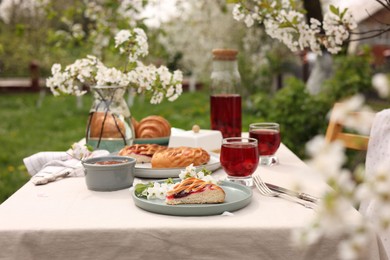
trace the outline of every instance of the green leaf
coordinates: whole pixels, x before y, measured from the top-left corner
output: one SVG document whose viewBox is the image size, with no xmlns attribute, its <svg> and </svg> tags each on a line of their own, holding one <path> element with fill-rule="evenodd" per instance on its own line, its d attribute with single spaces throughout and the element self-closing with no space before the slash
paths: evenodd
<svg viewBox="0 0 390 260">
<path fill-rule="evenodd" d="M 278 26 L 281 28 L 289 28 L 293 27 L 291 22 L 287 22 L 287 21 L 282 23 Z"/>
<path fill-rule="evenodd" d="M 92 152 L 94 150 L 93 146 L 89 145 L 90 144 L 85 144 L 85 145 L 89 152 L 90 150 Z"/>
<path fill-rule="evenodd" d="M 165 183 L 170 184 L 174 184 L 175 183 L 173 179 L 172 178 L 168 178 L 165 182 Z"/>
<path fill-rule="evenodd" d="M 329 7 L 331 12 L 335 14 L 335 15 L 339 15 L 339 9 L 334 6 L 335 5 L 330 5 L 330 7 Z"/>
<path fill-rule="evenodd" d="M 349 8 L 345 8 L 341 14 L 340 17 L 342 20 L 344 16 L 348 9 Z"/>
<path fill-rule="evenodd" d="M 147 184 L 139 183 L 137 184 L 136 184 L 134 188 L 135 190 L 135 195 L 138 197 L 142 198 L 146 198 L 146 197 L 143 193 L 149 186 Z"/>
<path fill-rule="evenodd" d="M 203 172 L 205 176 L 210 175 L 213 173 L 211 171 L 206 169 L 207 168 L 202 168 L 201 172 L 202 171 Z"/>
<path fill-rule="evenodd" d="M 296 16 L 295 15 L 292 21 L 292 24 L 297 24 L 298 22 L 298 17 Z"/>
<path fill-rule="evenodd" d="M 239 0 L 226 0 L 226 3 L 229 4 L 236 4 L 242 1 Z"/>
</svg>

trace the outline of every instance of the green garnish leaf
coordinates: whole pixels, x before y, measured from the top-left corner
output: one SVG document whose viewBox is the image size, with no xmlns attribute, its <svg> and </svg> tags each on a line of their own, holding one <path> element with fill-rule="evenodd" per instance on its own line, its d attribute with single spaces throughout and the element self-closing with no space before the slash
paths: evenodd
<svg viewBox="0 0 390 260">
<path fill-rule="evenodd" d="M 170 184 L 174 184 L 175 183 L 172 178 L 168 178 L 165 182 L 165 183 Z"/>
<path fill-rule="evenodd" d="M 150 182 L 146 184 L 142 183 L 139 183 L 135 185 L 134 190 L 136 196 L 140 198 L 147 198 L 146 194 L 143 192 L 146 191 L 149 187 L 153 187 L 153 183 L 151 182 Z"/>
<path fill-rule="evenodd" d="M 207 168 L 202 168 L 201 172 L 205 173 L 204 174 L 204 176 L 211 175 L 212 173 L 212 171 L 205 169 Z"/>
</svg>

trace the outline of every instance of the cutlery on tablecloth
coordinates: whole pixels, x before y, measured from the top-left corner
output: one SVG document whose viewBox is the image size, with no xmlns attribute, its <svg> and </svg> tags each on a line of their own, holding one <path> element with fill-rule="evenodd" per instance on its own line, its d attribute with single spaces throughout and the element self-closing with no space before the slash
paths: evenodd
<svg viewBox="0 0 390 260">
<path fill-rule="evenodd" d="M 313 196 L 306 193 L 300 192 L 295 191 L 284 188 L 273 184 L 265 183 L 269 189 L 270 188 L 272 190 L 277 192 L 286 194 L 300 199 L 308 201 L 313 203 L 317 203 L 319 202 L 319 198 Z"/>
<path fill-rule="evenodd" d="M 273 191 L 267 187 L 267 186 L 260 177 L 261 176 L 256 175 L 252 175 L 253 179 L 255 185 L 262 195 L 267 196 L 274 197 L 278 197 L 283 198 L 301 205 L 307 208 L 314 209 L 314 207 L 315 205 L 311 203 L 304 203 L 306 202 L 300 200 L 299 198 L 293 197 L 287 194 L 274 191 Z"/>
</svg>

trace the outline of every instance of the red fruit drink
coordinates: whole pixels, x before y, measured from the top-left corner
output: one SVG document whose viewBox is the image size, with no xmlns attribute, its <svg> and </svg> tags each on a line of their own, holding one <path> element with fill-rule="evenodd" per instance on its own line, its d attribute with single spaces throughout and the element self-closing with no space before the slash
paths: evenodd
<svg viewBox="0 0 390 260">
<path fill-rule="evenodd" d="M 249 136 L 258 140 L 258 143 L 259 155 L 262 156 L 274 155 L 278 148 L 279 148 L 281 140 L 280 133 L 278 130 L 266 129 L 251 129 L 249 133 Z"/>
<path fill-rule="evenodd" d="M 220 157 L 220 161 L 223 168 L 229 176 L 239 177 L 243 177 L 250 176 L 256 169 L 258 165 L 259 159 L 259 155 L 255 145 L 247 143 L 239 143 L 241 144 L 233 143 L 226 143 L 222 145 Z"/>
</svg>

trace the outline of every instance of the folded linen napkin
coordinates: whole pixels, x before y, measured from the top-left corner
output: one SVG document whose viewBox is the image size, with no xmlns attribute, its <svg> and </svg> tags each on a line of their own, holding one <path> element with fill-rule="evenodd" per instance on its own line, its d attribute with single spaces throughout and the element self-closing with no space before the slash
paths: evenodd
<svg viewBox="0 0 390 260">
<path fill-rule="evenodd" d="M 390 109 L 386 109 L 376 113 L 374 118 L 370 133 L 370 136 L 366 158 L 365 167 L 365 172 L 366 176 L 372 176 L 377 170 L 386 165 L 389 161 L 390 155 Z M 373 199 L 365 199 L 361 204 L 358 211 L 370 220 L 375 222 L 377 218 L 378 211 L 378 207 L 382 207 L 379 203 Z M 390 260 L 390 231 L 388 230 L 380 233 L 379 235 Z"/>
<path fill-rule="evenodd" d="M 66 176 L 74 176 L 72 177 L 84 176 L 84 172 L 81 160 L 72 157 L 70 151 L 66 152 L 40 152 L 31 156 L 24 158 L 23 161 L 27 169 L 28 173 L 32 176 L 31 180 L 35 185 L 39 185 L 46 184 L 53 181 Z M 88 155 L 88 158 L 107 155 L 110 153 L 105 150 L 97 150 Z"/>
</svg>

